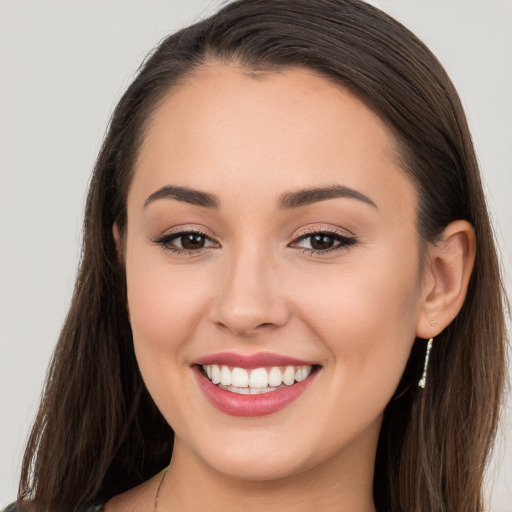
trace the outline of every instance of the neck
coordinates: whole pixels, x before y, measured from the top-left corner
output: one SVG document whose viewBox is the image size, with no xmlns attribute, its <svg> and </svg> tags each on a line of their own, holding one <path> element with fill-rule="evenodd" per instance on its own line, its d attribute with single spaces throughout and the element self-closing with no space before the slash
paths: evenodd
<svg viewBox="0 0 512 512">
<path fill-rule="evenodd" d="M 367 439 L 360 443 L 354 443 L 341 453 L 337 453 L 321 464 L 286 477 L 272 480 L 245 480 L 218 472 L 190 451 L 180 439 L 176 437 L 172 460 L 160 496 L 158 508 L 159 512 L 171 512 L 181 510 L 202 510 L 207 509 L 212 512 L 223 512 L 227 510 L 243 510 L 249 512 L 318 512 L 375 512 L 373 501 L 373 474 L 376 446 L 376 441 L 370 448 Z"/>
</svg>

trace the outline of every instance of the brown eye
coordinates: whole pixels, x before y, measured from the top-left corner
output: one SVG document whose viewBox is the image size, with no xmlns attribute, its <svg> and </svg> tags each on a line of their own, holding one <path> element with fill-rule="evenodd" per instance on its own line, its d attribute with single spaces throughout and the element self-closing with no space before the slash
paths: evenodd
<svg viewBox="0 0 512 512">
<path fill-rule="evenodd" d="M 190 254 L 194 252 L 200 253 L 203 249 L 218 248 L 219 244 L 206 235 L 199 232 L 182 231 L 178 233 L 172 233 L 164 236 L 158 239 L 153 240 L 154 243 L 160 246 L 164 249 L 178 254 L 183 253 Z"/>
<path fill-rule="evenodd" d="M 315 250 L 325 250 L 329 249 L 333 247 L 335 243 L 335 239 L 333 237 L 326 234 L 315 234 L 310 237 L 311 248 Z"/>
<path fill-rule="evenodd" d="M 190 233 L 180 237 L 179 239 L 181 243 L 181 248 L 188 250 L 192 250 L 204 248 L 206 241 L 205 237 L 201 235 L 194 233 Z"/>
<path fill-rule="evenodd" d="M 348 237 L 344 235 L 328 231 L 326 232 L 315 232 L 301 236 L 297 241 L 292 244 L 292 247 L 302 248 L 306 252 L 317 254 L 327 253 L 341 249 L 345 249 L 356 243 L 356 239 L 352 237 Z"/>
</svg>

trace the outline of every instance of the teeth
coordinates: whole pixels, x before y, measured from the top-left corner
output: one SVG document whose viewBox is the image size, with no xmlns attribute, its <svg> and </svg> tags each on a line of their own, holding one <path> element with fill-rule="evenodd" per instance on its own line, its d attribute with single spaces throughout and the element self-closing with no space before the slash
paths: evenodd
<svg viewBox="0 0 512 512">
<path fill-rule="evenodd" d="M 270 386 L 277 386 L 281 385 L 282 381 L 282 373 L 279 367 L 272 367 L 268 375 L 268 381 Z"/>
<path fill-rule="evenodd" d="M 310 372 L 308 371 L 307 367 L 301 367 L 297 369 L 295 375 L 295 380 L 298 382 L 300 382 L 308 377 Z"/>
<path fill-rule="evenodd" d="M 283 382 L 287 385 L 291 385 L 294 383 L 295 379 L 295 368 L 292 366 L 287 366 L 283 374 Z"/>
<path fill-rule="evenodd" d="M 249 379 L 249 387 L 259 389 L 264 388 L 268 386 L 269 380 L 267 372 L 264 368 L 259 368 L 251 371 Z"/>
<path fill-rule="evenodd" d="M 306 379 L 312 373 L 312 366 L 290 366 L 282 367 L 276 366 L 268 368 L 259 368 L 248 370 L 237 367 L 233 368 L 223 365 L 202 365 L 203 370 L 213 384 L 219 385 L 224 389 L 241 394 L 258 394 L 265 392 L 273 391 L 283 384 L 289 386 L 296 382 L 300 382 Z"/>
<path fill-rule="evenodd" d="M 212 365 L 211 369 L 211 373 L 212 375 L 211 379 L 214 384 L 219 384 L 221 380 L 221 372 L 218 366 L 216 365 Z"/>
<path fill-rule="evenodd" d="M 220 381 L 222 385 L 231 385 L 232 382 L 231 373 L 228 367 L 226 366 L 222 366 L 221 371 L 221 381 Z"/>
<path fill-rule="evenodd" d="M 231 384 L 235 387 L 243 388 L 247 388 L 249 384 L 249 377 L 248 373 L 245 369 L 239 368 L 234 368 L 231 375 Z"/>
</svg>

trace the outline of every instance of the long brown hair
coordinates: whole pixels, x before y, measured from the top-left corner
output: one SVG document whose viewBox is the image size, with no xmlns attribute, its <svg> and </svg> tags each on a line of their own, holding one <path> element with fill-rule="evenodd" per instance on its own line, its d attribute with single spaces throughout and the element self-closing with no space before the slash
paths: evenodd
<svg viewBox="0 0 512 512">
<path fill-rule="evenodd" d="M 173 434 L 144 387 L 133 351 L 131 330 L 127 316 L 124 272 L 118 261 L 111 227 L 116 221 L 122 232 L 126 225 L 126 198 L 134 164 L 148 121 L 164 96 L 208 60 L 235 62 L 248 69 L 282 69 L 289 66 L 307 67 L 356 94 L 388 124 L 400 147 L 404 170 L 414 181 L 419 195 L 418 232 L 422 243 L 434 243 L 449 222 L 463 218 L 473 225 L 477 240 L 477 256 L 466 300 L 457 318 L 439 335 L 430 363 L 427 388 L 419 392 L 417 385 L 426 345 L 417 339 L 398 390 L 385 412 L 375 465 L 374 498 L 378 511 L 455 512 L 482 511 L 482 477 L 496 429 L 505 369 L 504 297 L 493 238 L 475 154 L 463 109 L 455 89 L 437 59 L 411 32 L 381 11 L 358 0 L 243 0 L 232 2 L 211 17 L 167 37 L 148 58 L 116 108 L 94 170 L 86 204 L 82 258 L 71 306 L 49 369 L 42 402 L 25 452 L 18 500 L 30 499 L 36 511 L 78 511 L 87 503 L 104 502 L 114 495 L 142 482 L 167 465 L 172 453 Z"/>
</svg>

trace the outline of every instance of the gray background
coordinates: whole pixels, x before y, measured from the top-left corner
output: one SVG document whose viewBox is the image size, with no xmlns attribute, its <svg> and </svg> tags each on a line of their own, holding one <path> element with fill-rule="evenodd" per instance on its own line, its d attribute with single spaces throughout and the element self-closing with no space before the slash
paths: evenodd
<svg viewBox="0 0 512 512">
<path fill-rule="evenodd" d="M 110 113 L 145 54 L 168 33 L 203 16 L 220 2 L 213 0 L 102 0 L 44 0 L 0 0 L 0 507 L 14 498 L 25 440 L 36 409 L 46 367 L 70 299 L 79 252 L 83 203 L 88 180 Z M 419 35 L 443 62 L 459 91 L 468 114 L 500 243 L 509 292 L 512 272 L 512 20 L 512 2 L 508 0 L 376 0 L 371 2 L 389 12 Z M 500 436 L 487 477 L 489 510 L 501 512 L 512 511 L 512 418 L 510 399 L 504 412 Z"/>
</svg>

